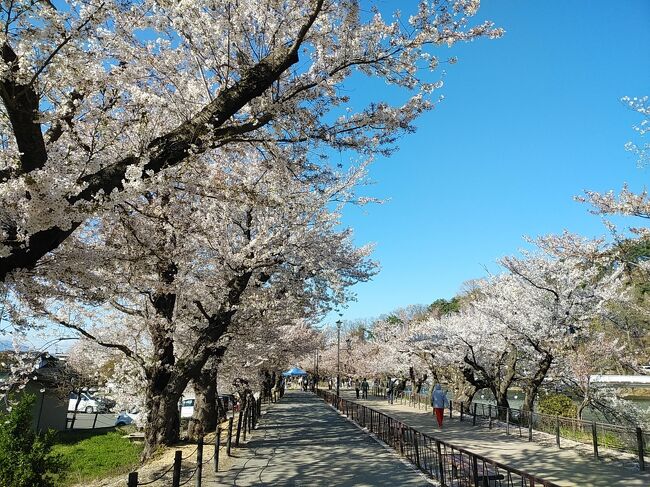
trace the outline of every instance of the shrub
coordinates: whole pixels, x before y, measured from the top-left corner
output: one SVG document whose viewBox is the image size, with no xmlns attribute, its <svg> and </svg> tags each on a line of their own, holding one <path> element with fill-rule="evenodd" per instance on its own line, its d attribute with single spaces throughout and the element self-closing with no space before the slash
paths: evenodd
<svg viewBox="0 0 650 487">
<path fill-rule="evenodd" d="M 549 394 L 539 401 L 538 409 L 539 413 L 557 416 L 570 417 L 576 417 L 577 413 L 577 407 L 568 396 L 561 394 Z"/>
<path fill-rule="evenodd" d="M 55 485 L 51 476 L 65 469 L 65 464 L 61 457 L 51 452 L 55 433 L 49 430 L 44 436 L 33 431 L 31 414 L 35 399 L 32 395 L 24 395 L 18 403 L 8 412 L 0 413 L 0 485 L 16 487 L 49 487 Z"/>
</svg>

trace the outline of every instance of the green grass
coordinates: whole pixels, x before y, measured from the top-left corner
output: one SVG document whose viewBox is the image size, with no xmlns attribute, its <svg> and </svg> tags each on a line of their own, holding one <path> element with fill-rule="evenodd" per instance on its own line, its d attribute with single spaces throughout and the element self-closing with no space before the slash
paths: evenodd
<svg viewBox="0 0 650 487">
<path fill-rule="evenodd" d="M 139 463 L 139 457 L 142 451 L 142 444 L 132 443 L 127 439 L 121 437 L 126 433 L 120 430 L 101 433 L 91 430 L 81 431 L 61 432 L 57 438 L 57 442 L 52 452 L 61 454 L 68 463 L 68 467 L 65 473 L 59 477 L 57 484 L 64 486 L 87 482 L 95 479 L 123 474 L 128 472 Z"/>
</svg>

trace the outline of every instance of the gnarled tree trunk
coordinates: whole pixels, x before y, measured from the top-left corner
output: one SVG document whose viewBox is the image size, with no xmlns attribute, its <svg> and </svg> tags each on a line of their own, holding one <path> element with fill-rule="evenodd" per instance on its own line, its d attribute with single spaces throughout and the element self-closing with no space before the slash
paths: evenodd
<svg viewBox="0 0 650 487">
<path fill-rule="evenodd" d="M 216 362 L 213 358 L 202 370 L 198 378 L 194 379 L 195 402 L 193 415 L 189 422 L 188 435 L 190 439 L 196 440 L 201 436 L 216 429 L 217 421 L 217 388 L 216 384 L 217 376 L 217 367 Z"/>
</svg>

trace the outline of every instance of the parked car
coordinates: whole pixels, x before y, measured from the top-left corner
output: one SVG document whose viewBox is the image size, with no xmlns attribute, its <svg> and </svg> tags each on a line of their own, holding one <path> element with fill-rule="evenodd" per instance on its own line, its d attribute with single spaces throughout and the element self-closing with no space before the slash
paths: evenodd
<svg viewBox="0 0 650 487">
<path fill-rule="evenodd" d="M 141 414 L 140 410 L 135 410 L 127 411 L 125 410 L 120 412 L 117 417 L 115 421 L 115 426 L 123 426 L 132 424 L 136 424 L 136 425 L 140 424 Z"/>
<path fill-rule="evenodd" d="M 109 411 L 109 403 L 101 398 L 95 397 L 87 392 L 80 392 L 81 399 L 78 401 L 79 395 L 75 392 L 71 392 L 69 396 L 68 411 L 75 411 L 75 406 L 77 411 L 82 411 L 88 413 L 93 413 L 98 412 L 100 413 Z"/>
<path fill-rule="evenodd" d="M 187 398 L 189 399 L 184 399 L 181 404 L 181 408 L 180 413 L 181 418 L 191 418 L 193 414 L 194 410 L 195 400 L 194 398 Z"/>
</svg>

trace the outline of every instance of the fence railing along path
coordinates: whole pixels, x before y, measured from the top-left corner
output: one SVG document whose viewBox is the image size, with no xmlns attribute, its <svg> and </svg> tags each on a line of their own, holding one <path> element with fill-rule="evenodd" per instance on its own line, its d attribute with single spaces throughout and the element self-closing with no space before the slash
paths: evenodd
<svg viewBox="0 0 650 487">
<path fill-rule="evenodd" d="M 448 412 L 450 417 L 455 414 L 462 420 L 466 417 L 474 425 L 481 425 L 490 428 L 504 428 L 507 434 L 513 434 L 531 441 L 538 432 L 554 436 L 557 447 L 561 447 L 564 439 L 590 445 L 594 456 L 598 458 L 604 448 L 635 456 L 639 470 L 644 471 L 647 466 L 647 457 L 650 453 L 650 432 L 638 427 L 632 427 L 551 415 L 511 408 L 505 408 L 478 402 L 465 403 L 449 400 Z M 395 396 L 394 401 L 426 410 L 430 409 L 430 399 L 428 395 L 404 391 Z M 386 398 L 385 388 L 373 387 L 370 393 L 376 397 Z"/>
<path fill-rule="evenodd" d="M 511 487 L 517 486 L 524 487 L 542 486 L 557 487 L 557 484 L 478 454 L 418 430 L 388 414 L 355 401 L 348 400 L 319 388 L 318 395 L 353 421 L 365 428 L 405 457 L 420 470 L 439 482 L 442 487 L 476 487 L 480 486 Z"/>
<path fill-rule="evenodd" d="M 173 463 L 153 477 L 146 480 L 140 478 L 140 473 L 136 471 L 129 473 L 127 486 L 132 487 L 151 485 L 170 485 L 170 479 L 172 487 L 178 487 L 192 484 L 196 487 L 201 487 L 206 469 L 211 467 L 215 473 L 219 470 L 221 449 L 225 448 L 226 455 L 231 457 L 231 448 L 240 446 L 240 440 L 246 441 L 247 434 L 256 427 L 262 412 L 262 397 L 247 401 L 245 407 L 235 415 L 230 416 L 225 426 L 221 423 L 217 428 L 214 441 L 211 445 L 206 444 L 203 437 L 199 438 L 196 448 L 190 453 L 183 456 L 183 450 L 176 450 Z"/>
<path fill-rule="evenodd" d="M 479 427 L 479 417 L 474 427 L 472 417 L 463 412 L 463 422 L 454 408 L 453 420 L 449 419 L 448 409 L 442 430 L 438 430 L 435 417 L 432 413 L 430 404 L 412 405 L 405 400 L 402 405 L 397 398 L 392 405 L 386 399 L 371 396 L 366 400 L 355 400 L 359 403 L 380 411 L 393 417 L 420 431 L 496 461 L 536 475 L 564 486 L 576 486 L 609 487 L 617 485 L 650 487 L 650 475 L 646 472 L 639 472 L 632 461 L 601 461 L 568 447 L 568 442 L 564 442 L 562 448 L 557 448 L 554 441 L 540 441 L 528 442 L 525 437 L 520 438 L 516 430 L 512 427 L 509 436 L 505 428 L 496 428 L 497 420 L 493 420 L 493 430 L 486 427 Z M 342 391 L 342 397 L 350 399 L 354 398 L 354 391 Z"/>
</svg>

